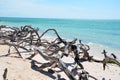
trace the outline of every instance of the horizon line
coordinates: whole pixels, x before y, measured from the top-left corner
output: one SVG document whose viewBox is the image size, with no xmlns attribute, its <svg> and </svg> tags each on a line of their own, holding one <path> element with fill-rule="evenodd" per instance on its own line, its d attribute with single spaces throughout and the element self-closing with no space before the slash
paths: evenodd
<svg viewBox="0 0 120 80">
<path fill-rule="evenodd" d="M 69 18 L 57 17 L 25 17 L 13 16 L 0 16 L 0 18 L 37 18 L 41 19 L 39 18 L 44 19 L 70 19 L 83 20 L 120 20 L 120 19 L 112 18 Z"/>
</svg>

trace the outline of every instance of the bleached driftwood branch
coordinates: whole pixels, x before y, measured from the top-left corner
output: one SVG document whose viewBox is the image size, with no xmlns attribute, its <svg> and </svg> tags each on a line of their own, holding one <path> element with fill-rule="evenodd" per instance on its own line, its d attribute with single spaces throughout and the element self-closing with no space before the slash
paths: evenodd
<svg viewBox="0 0 120 80">
<path fill-rule="evenodd" d="M 8 45 L 9 47 L 8 54 L 4 56 L 9 56 L 10 54 L 11 47 L 14 47 L 17 52 L 18 56 L 21 58 L 22 58 L 22 54 L 20 50 L 19 49 L 25 50 L 23 51 L 29 53 L 33 52 L 33 54 L 29 54 L 31 55 L 25 59 L 27 59 L 31 60 L 31 66 L 37 70 L 42 70 L 49 67 L 52 69 L 57 67 L 67 75 L 70 80 L 77 80 L 75 77 L 73 72 L 76 71 L 80 70 L 83 72 L 79 72 L 77 75 L 79 78 L 79 80 L 87 80 L 90 78 L 94 78 L 92 79 L 97 80 L 96 78 L 90 75 L 89 74 L 85 69 L 84 71 L 84 67 L 82 64 L 82 59 L 83 61 L 85 60 L 90 62 L 92 61 L 100 63 L 104 63 L 103 64 L 104 71 L 107 63 L 111 61 L 115 63 L 120 66 L 120 62 L 114 54 L 111 55 L 114 57 L 111 57 L 107 56 L 105 51 L 104 49 L 103 53 L 105 57 L 103 60 L 98 60 L 94 58 L 92 57 L 94 56 L 90 56 L 89 52 L 88 52 L 90 49 L 89 45 L 83 44 L 80 39 L 78 44 L 77 41 L 77 39 L 75 39 L 72 41 L 68 41 L 64 39 L 63 40 L 55 29 L 48 29 L 40 35 L 38 32 L 39 29 L 38 28 L 36 29 L 30 26 L 23 26 L 19 28 L 15 27 L 9 27 L 2 25 L 0 27 L 0 45 Z M 72 70 L 69 70 L 65 63 L 62 60 L 63 56 L 69 57 L 67 56 L 71 53 L 75 55 L 72 57 L 74 60 L 75 64 Z M 48 31 L 53 31 L 57 36 L 54 41 L 53 39 L 50 43 L 49 40 L 42 40 L 42 38 Z M 38 66 L 35 64 L 40 62 L 36 61 L 35 61 L 31 59 L 37 54 L 40 54 L 44 59 L 48 61 L 48 63 L 41 63 L 41 66 Z M 7 69 L 2 77 L 6 80 Z M 53 71 L 56 73 L 57 73 L 55 70 Z M 83 56 L 80 55 L 83 54 Z M 40 48 L 42 47 L 43 49 Z M 60 78 L 59 75 L 58 77 Z M 62 54 L 59 54 L 60 53 Z"/>
</svg>

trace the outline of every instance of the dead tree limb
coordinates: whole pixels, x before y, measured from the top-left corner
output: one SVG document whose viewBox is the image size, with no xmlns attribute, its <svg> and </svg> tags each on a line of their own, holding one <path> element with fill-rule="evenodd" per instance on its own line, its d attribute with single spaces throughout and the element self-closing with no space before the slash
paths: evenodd
<svg viewBox="0 0 120 80">
<path fill-rule="evenodd" d="M 24 29 L 29 28 L 33 30 L 33 32 L 35 32 L 38 38 L 38 43 L 42 42 L 41 41 L 40 37 L 37 31 L 39 30 L 36 30 L 30 26 L 24 26 L 22 30 L 26 30 Z"/>
<path fill-rule="evenodd" d="M 116 58 L 112 57 L 114 58 L 107 56 L 106 52 L 107 53 L 104 49 L 102 53 L 102 55 L 103 53 L 105 58 L 103 60 L 103 67 L 104 71 L 105 69 L 106 64 L 110 62 L 114 62 L 116 64 L 120 66 L 120 63 Z"/>
<path fill-rule="evenodd" d="M 99 80 L 89 74 L 87 71 L 83 70 L 82 73 L 79 73 L 79 80 L 89 80 L 89 77 L 95 80 Z"/>
<path fill-rule="evenodd" d="M 43 33 L 40 37 L 40 39 L 41 39 L 43 35 L 49 31 L 54 31 L 58 38 L 60 42 L 64 43 L 66 46 L 67 42 L 62 39 L 59 35 L 55 29 L 49 29 L 44 32 Z"/>
<path fill-rule="evenodd" d="M 5 68 L 3 76 L 3 80 L 7 80 L 7 72 L 8 72 L 7 68 Z"/>
</svg>

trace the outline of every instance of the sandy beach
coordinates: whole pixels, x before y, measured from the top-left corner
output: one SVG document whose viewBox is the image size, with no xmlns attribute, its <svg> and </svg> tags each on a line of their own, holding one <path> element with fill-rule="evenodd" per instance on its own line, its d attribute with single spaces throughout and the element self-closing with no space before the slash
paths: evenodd
<svg viewBox="0 0 120 80">
<path fill-rule="evenodd" d="M 0 80 L 120 80 L 120 0 L 0 0 Z"/>
<path fill-rule="evenodd" d="M 51 80 L 55 79 L 55 74 L 48 73 L 47 70 L 49 69 L 44 69 L 44 71 L 43 72 L 39 72 L 32 69 L 31 70 L 31 65 L 30 60 L 20 58 L 16 58 L 8 56 L 9 57 L 0 57 L 0 80 L 3 80 L 3 75 L 5 67 L 6 68 L 8 69 L 7 78 L 9 80 Z M 101 63 L 90 62 L 86 61 L 82 63 L 85 68 L 89 73 L 91 75 L 95 77 L 99 80 L 119 80 L 120 78 L 120 67 L 114 64 L 107 64 L 106 71 L 105 69 L 104 71 Z M 9 47 L 6 45 L 0 45 L 0 56 L 3 55 L 7 54 L 8 52 Z M 43 63 L 46 62 L 40 55 L 36 55 L 33 59 Z M 69 57 L 63 57 L 63 59 L 62 60 L 67 63 L 73 63 L 73 58 Z M 101 53 L 98 51 L 103 49 L 100 47 L 97 49 L 95 49 L 95 46 L 92 46 L 90 52 L 91 53 L 96 53 L 98 52 Z M 69 80 L 69 79 L 65 74 L 64 72 L 59 72 L 60 75 L 61 73 L 61 77 L 67 79 L 65 80 Z M 95 50 L 94 51 L 92 47 L 94 47 Z M 98 57 L 97 54 L 96 57 Z M 89 79 L 92 80 L 94 79 Z"/>
<path fill-rule="evenodd" d="M 91 80 L 119 80 L 120 78 L 120 65 L 119 61 L 115 64 L 109 63 L 107 62 L 112 60 L 113 62 L 120 59 L 118 53 L 119 55 L 120 51 L 106 47 L 101 45 L 90 43 L 85 43 L 80 40 L 74 39 L 73 41 L 69 40 L 62 39 L 59 35 L 55 29 L 49 29 L 47 30 L 42 34 L 38 34 L 36 30 L 30 26 L 24 26 L 24 28 L 19 29 L 8 27 L 2 26 L 1 29 L 0 51 L 0 80 L 4 80 L 8 79 L 9 80 L 75 80 L 79 79 L 82 80 L 79 75 L 83 75 L 81 77 L 88 76 L 89 76 L 88 79 Z M 57 38 L 52 36 L 45 35 L 45 32 L 47 31 L 50 30 L 54 31 L 57 36 Z M 94 61 L 95 59 L 100 61 L 99 63 Z M 116 55 L 112 56 L 111 57 L 111 53 L 113 53 Z M 106 68 L 102 66 L 106 64 Z M 23 36 L 21 36 L 25 34 L 27 35 Z M 13 35 L 14 36 L 16 37 L 14 39 Z M 93 78 L 89 77 L 92 76 Z M 109 58 L 112 57 L 112 59 Z M 5 78 L 7 78 L 6 79 L 2 79 Z"/>
<path fill-rule="evenodd" d="M 3 76 L 4 70 L 6 67 L 8 70 L 7 79 L 10 80 L 52 80 L 52 78 L 49 78 L 51 77 L 45 75 L 41 73 L 31 69 L 31 65 L 29 60 L 19 58 L 7 57 L 0 57 L 0 62 L 1 60 L 0 65 L 1 63 L 0 68 L 0 80 L 3 80 Z M 0 56 L 6 54 L 8 51 L 8 46 L 4 45 L 0 45 Z M 48 74 L 49 76 L 49 73 Z"/>
</svg>

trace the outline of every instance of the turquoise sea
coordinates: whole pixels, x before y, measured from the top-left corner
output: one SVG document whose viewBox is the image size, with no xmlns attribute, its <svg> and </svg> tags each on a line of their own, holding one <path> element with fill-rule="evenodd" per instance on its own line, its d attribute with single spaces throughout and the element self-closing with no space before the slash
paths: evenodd
<svg viewBox="0 0 120 80">
<path fill-rule="evenodd" d="M 30 25 L 34 27 L 38 27 L 40 32 L 41 33 L 48 29 L 49 28 L 53 28 L 57 30 L 61 37 L 63 37 L 65 39 L 72 39 L 77 38 L 83 41 L 84 42 L 88 42 L 86 43 L 92 42 L 90 43 L 95 43 L 103 45 L 120 50 L 120 20 L 93 20 L 77 19 L 60 19 L 44 18 L 20 18 L 4 17 L 0 17 L 0 25 L 5 25 L 9 26 L 18 27 L 26 25 Z M 52 36 L 55 36 L 54 33 L 51 33 Z"/>
</svg>

